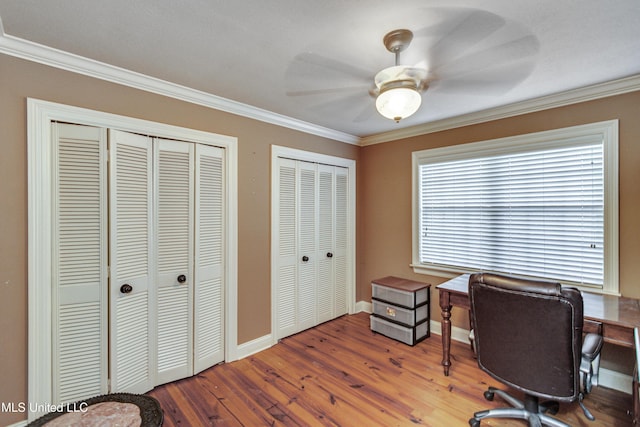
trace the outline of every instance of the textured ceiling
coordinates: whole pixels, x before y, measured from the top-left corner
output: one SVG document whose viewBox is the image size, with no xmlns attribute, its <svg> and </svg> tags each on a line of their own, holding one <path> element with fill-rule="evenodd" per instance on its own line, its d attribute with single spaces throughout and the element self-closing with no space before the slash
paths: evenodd
<svg viewBox="0 0 640 427">
<path fill-rule="evenodd" d="M 95 60 L 324 127 L 360 137 L 449 118 L 634 75 L 640 74 L 640 0 L 547 0 L 525 1 L 499 0 L 458 0 L 440 1 L 418 0 L 329 0 L 317 1 L 283 0 L 262 1 L 170 0 L 19 0 L 0 0 L 0 17 L 4 34 Z M 400 58 L 401 64 L 425 66 L 429 71 L 430 87 L 423 95 L 423 106 L 414 116 L 397 124 L 378 115 L 368 91 L 377 72 L 393 64 L 394 56 L 383 47 L 382 38 L 388 31 L 400 28 L 410 28 L 416 37 Z"/>
</svg>

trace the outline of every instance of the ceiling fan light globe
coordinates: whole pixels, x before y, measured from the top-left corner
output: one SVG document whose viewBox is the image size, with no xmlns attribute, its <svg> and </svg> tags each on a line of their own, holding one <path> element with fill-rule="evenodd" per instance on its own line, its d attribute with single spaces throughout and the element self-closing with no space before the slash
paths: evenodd
<svg viewBox="0 0 640 427">
<path fill-rule="evenodd" d="M 397 122 L 414 114 L 420 107 L 422 98 L 420 93 L 414 89 L 403 87 L 390 88 L 381 92 L 376 99 L 376 108 L 381 115 Z"/>
</svg>

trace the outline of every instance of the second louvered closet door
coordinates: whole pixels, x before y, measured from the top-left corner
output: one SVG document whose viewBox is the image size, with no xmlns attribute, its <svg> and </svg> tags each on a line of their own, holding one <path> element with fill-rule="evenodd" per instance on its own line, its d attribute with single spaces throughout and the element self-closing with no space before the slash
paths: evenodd
<svg viewBox="0 0 640 427">
<path fill-rule="evenodd" d="M 275 252 L 274 263 L 274 327 L 277 340 L 347 313 L 347 293 L 348 185 L 346 168 L 278 157 L 276 180 L 274 184 L 274 200 L 277 204 L 277 220 L 274 225 Z"/>
</svg>

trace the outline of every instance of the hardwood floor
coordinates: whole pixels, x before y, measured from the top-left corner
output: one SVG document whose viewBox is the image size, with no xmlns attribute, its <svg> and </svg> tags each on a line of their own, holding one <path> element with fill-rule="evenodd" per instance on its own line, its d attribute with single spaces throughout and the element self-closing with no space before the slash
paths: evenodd
<svg viewBox="0 0 640 427">
<path fill-rule="evenodd" d="M 478 368 L 469 347 L 459 343 L 452 343 L 453 364 L 449 378 L 442 375 L 440 336 L 434 335 L 413 347 L 405 345 L 370 331 L 368 314 L 360 313 L 334 320 L 285 339 L 271 348 L 241 360 L 216 366 L 193 377 L 154 388 L 149 394 L 159 400 L 164 412 L 164 426 L 350 426 L 468 426 L 468 420 L 475 411 L 506 405 L 497 396 L 494 402 L 487 402 L 482 395 L 488 385 L 501 386 Z M 631 396 L 598 386 L 584 401 L 596 418 L 595 422 L 588 422 L 577 404 L 562 404 L 557 417 L 573 426 L 632 426 L 631 417 L 626 413 L 631 406 Z M 484 420 L 481 426 L 525 426 L 524 420 Z"/>
</svg>

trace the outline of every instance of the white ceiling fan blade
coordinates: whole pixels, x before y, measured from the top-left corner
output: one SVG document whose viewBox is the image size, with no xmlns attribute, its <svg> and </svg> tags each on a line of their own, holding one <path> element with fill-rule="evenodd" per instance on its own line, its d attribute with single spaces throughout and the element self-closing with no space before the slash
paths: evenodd
<svg viewBox="0 0 640 427">
<path fill-rule="evenodd" d="M 363 69 L 343 61 L 337 60 L 313 53 L 308 52 L 297 55 L 289 68 L 293 72 L 302 74 L 309 73 L 316 75 L 322 71 L 342 74 L 345 77 L 355 78 L 360 80 L 364 79 L 368 80 L 372 80 L 372 71 Z"/>
<path fill-rule="evenodd" d="M 331 99 L 327 101 L 317 103 L 309 105 L 307 109 L 315 113 L 324 117 L 337 117 L 358 118 L 359 116 L 366 107 L 370 107 L 374 110 L 374 101 L 365 91 L 365 94 L 358 93 Z"/>
<path fill-rule="evenodd" d="M 286 96 L 295 96 L 293 97 L 302 96 L 326 95 L 328 94 L 342 94 L 350 92 L 356 92 L 360 94 L 367 93 L 371 85 L 358 85 L 356 86 L 339 87 L 329 88 L 324 88 L 304 90 L 290 90 L 286 92 Z"/>
<path fill-rule="evenodd" d="M 433 82 L 430 86 L 429 90 L 435 92 L 455 94 L 463 94 L 466 96 L 494 96 L 504 94 L 516 86 L 523 81 L 529 76 L 534 65 L 532 61 L 521 61 L 498 65 L 494 69 L 488 68 L 474 73 L 469 73 L 455 77 L 439 79 Z"/>
<path fill-rule="evenodd" d="M 528 35 L 515 40 L 511 40 L 479 51 L 472 52 L 457 59 L 441 66 L 433 69 L 433 71 L 440 79 L 444 79 L 471 73 L 476 73 L 484 69 L 489 68 L 495 69 L 503 64 L 507 64 L 522 60 L 533 59 L 537 54 L 540 48 L 538 39 L 534 36 Z"/>
<path fill-rule="evenodd" d="M 432 13 L 442 16 L 439 23 L 414 31 L 414 38 L 427 38 L 427 62 L 432 67 L 437 67 L 447 63 L 460 56 L 477 44 L 498 31 L 505 26 L 506 21 L 497 15 L 487 11 L 468 8 L 435 8 Z"/>
<path fill-rule="evenodd" d="M 353 121 L 358 123 L 367 121 L 369 120 L 377 114 L 377 110 L 376 110 L 374 102 L 372 101 L 362 109 L 362 110 L 353 120 Z"/>
<path fill-rule="evenodd" d="M 373 84 L 373 76 L 371 72 L 345 62 L 329 58 L 313 53 L 302 53 L 297 56 L 288 69 L 285 77 L 286 95 L 290 97 L 306 97 L 325 100 L 331 100 L 340 95 L 368 97 L 368 93 Z M 312 109 L 306 105 L 306 109 Z"/>
</svg>

